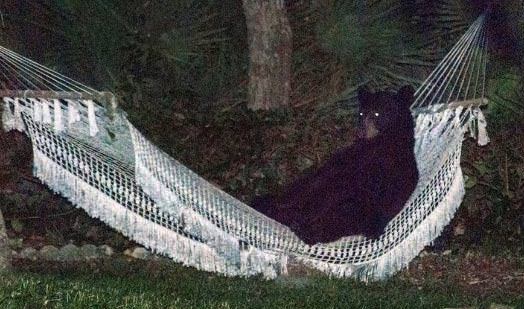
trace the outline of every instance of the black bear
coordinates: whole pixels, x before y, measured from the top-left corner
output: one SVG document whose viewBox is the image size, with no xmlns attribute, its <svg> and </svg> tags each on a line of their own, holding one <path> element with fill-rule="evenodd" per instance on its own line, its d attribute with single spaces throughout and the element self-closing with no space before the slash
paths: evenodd
<svg viewBox="0 0 524 309">
<path fill-rule="evenodd" d="M 359 126 L 358 137 L 352 145 L 341 149 L 333 154 L 319 169 L 303 176 L 283 189 L 279 194 L 258 197 L 253 200 L 252 207 L 281 223 L 290 227 L 293 232 L 307 244 L 326 243 L 351 235 L 363 235 L 369 238 L 377 238 L 382 234 L 389 221 L 399 213 L 414 190 L 419 176 L 414 153 L 414 131 L 415 125 L 409 108 L 414 99 L 414 89 L 410 86 L 404 86 L 398 92 L 382 91 L 373 93 L 364 88 L 360 88 L 358 93 L 359 105 Z"/>
</svg>

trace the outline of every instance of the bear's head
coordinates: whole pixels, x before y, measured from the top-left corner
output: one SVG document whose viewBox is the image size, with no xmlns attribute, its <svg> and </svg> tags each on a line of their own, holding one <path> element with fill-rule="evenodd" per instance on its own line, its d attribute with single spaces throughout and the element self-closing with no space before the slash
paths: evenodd
<svg viewBox="0 0 524 309">
<path fill-rule="evenodd" d="M 412 86 L 403 86 L 397 93 L 388 91 L 371 92 L 365 87 L 360 87 L 358 91 L 359 109 L 359 128 L 358 132 L 359 138 L 371 139 L 381 135 L 398 134 L 405 130 L 409 130 L 413 131 L 414 123 L 411 114 L 410 107 L 414 100 L 414 90 Z"/>
</svg>

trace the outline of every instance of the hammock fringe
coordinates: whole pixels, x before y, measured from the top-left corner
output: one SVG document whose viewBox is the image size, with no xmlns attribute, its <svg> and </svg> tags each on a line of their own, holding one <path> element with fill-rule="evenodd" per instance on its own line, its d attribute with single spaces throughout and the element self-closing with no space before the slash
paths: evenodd
<svg viewBox="0 0 524 309">
<path fill-rule="evenodd" d="M 421 223 L 411 232 L 407 238 L 379 258 L 373 261 L 368 263 L 349 265 L 327 263 L 305 258 L 297 258 L 305 265 L 309 266 L 336 277 L 354 277 L 366 282 L 378 280 L 382 280 L 394 274 L 398 271 L 408 266 L 411 260 L 415 258 L 426 246 L 434 241 L 442 232 L 449 223 L 460 205 L 465 192 L 462 172 L 459 168 L 454 177 L 453 183 L 445 197 L 440 203 L 442 205 L 437 208 Z"/>
<path fill-rule="evenodd" d="M 153 252 L 164 255 L 186 266 L 191 266 L 204 271 L 221 273 L 227 276 L 247 276 L 261 274 L 268 279 L 274 278 L 278 275 L 287 273 L 287 257 L 282 257 L 274 254 L 264 253 L 251 246 L 245 250 L 238 250 L 239 260 L 236 264 L 231 262 L 231 252 L 227 250 L 227 255 L 221 254 L 207 244 L 198 242 L 177 233 L 158 224 L 155 224 L 116 202 L 100 191 L 94 188 L 57 164 L 34 146 L 34 176 L 47 185 L 50 189 L 68 199 L 73 205 L 86 211 L 89 216 L 99 219 L 108 225 L 119 231 L 125 236 L 145 246 Z"/>
</svg>

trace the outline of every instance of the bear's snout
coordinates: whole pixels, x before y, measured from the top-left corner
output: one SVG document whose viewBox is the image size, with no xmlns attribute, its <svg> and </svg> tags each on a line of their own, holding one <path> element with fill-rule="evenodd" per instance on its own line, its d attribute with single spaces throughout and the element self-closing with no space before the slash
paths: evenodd
<svg viewBox="0 0 524 309">
<path fill-rule="evenodd" d="M 374 121 L 368 117 L 366 117 L 363 121 L 358 132 L 358 137 L 364 139 L 371 139 L 375 137 L 379 134 L 379 131 Z"/>
</svg>

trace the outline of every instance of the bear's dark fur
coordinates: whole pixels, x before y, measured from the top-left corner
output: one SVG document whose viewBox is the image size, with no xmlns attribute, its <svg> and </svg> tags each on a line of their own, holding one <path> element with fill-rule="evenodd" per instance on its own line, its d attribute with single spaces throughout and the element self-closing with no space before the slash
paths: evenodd
<svg viewBox="0 0 524 309">
<path fill-rule="evenodd" d="M 369 238 L 376 238 L 382 234 L 387 224 L 402 208 L 414 190 L 418 180 L 418 172 L 414 152 L 414 122 L 409 108 L 413 101 L 414 92 L 412 86 L 404 86 L 397 93 L 385 91 L 372 93 L 363 88 L 359 89 L 359 136 L 355 143 L 334 153 L 319 169 L 300 178 L 284 188 L 281 193 L 255 198 L 252 204 L 254 208 L 279 222 L 288 226 L 307 244 L 334 241 L 344 236 L 355 235 L 363 235 Z"/>
</svg>

